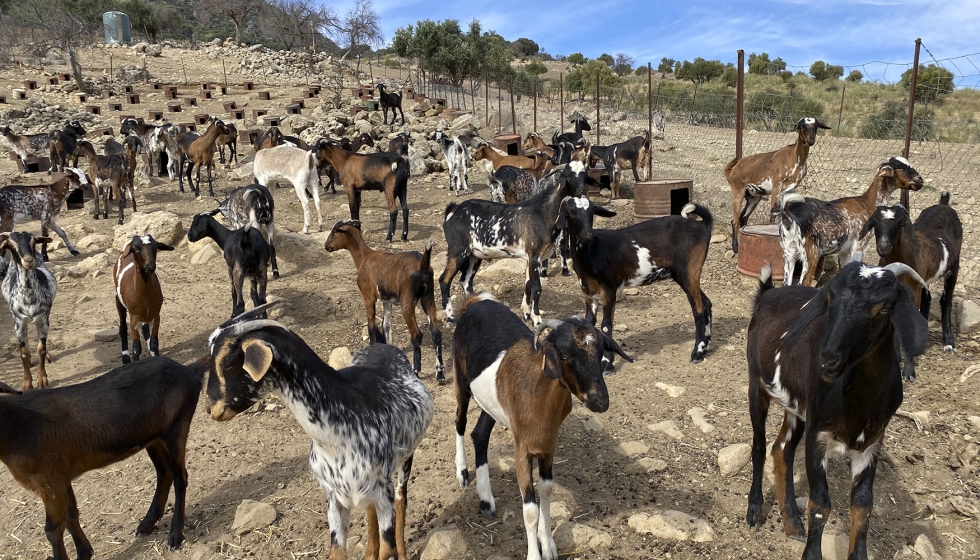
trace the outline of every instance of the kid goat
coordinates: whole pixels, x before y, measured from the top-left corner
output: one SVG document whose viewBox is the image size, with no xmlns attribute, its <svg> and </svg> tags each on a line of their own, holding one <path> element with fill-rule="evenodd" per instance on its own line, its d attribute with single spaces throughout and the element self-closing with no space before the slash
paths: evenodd
<svg viewBox="0 0 980 560">
<path fill-rule="evenodd" d="M 468 186 L 468 164 L 469 156 L 466 147 L 458 137 L 451 139 L 447 137 L 443 131 L 435 131 L 432 138 L 441 146 L 444 155 L 450 182 L 449 188 L 458 196 L 461 188 L 466 191 L 470 190 Z"/>
<path fill-rule="evenodd" d="M 873 504 L 873 483 L 887 425 L 904 398 L 898 356 L 898 344 L 910 358 L 922 353 L 926 344 L 927 323 L 916 308 L 911 290 L 897 278 L 904 274 L 924 284 L 913 270 L 900 262 L 878 268 L 851 261 L 823 289 L 795 286 L 772 290 L 771 269 L 764 269 L 748 332 L 749 408 L 754 435 L 752 450 L 753 473 L 746 518 L 749 527 L 758 529 L 762 522 L 762 479 L 766 449 L 765 425 L 770 403 L 775 400 L 784 410 L 783 425 L 772 447 L 777 498 L 785 535 L 803 541 L 804 530 L 794 491 L 793 465 L 796 447 L 803 438 L 809 491 L 808 526 L 803 559 L 821 560 L 821 537 L 832 510 L 825 470 L 829 455 L 848 454 L 852 473 L 851 491 L 849 560 L 867 560 L 868 521 Z"/>
<path fill-rule="evenodd" d="M 799 120 L 793 129 L 797 134 L 796 142 L 773 152 L 752 155 L 739 159 L 732 159 L 723 172 L 732 192 L 733 217 L 732 222 L 732 250 L 738 253 L 738 235 L 741 227 L 746 225 L 749 217 L 764 196 L 771 195 L 772 213 L 777 213 L 779 194 L 793 192 L 806 175 L 809 150 L 815 144 L 817 129 L 831 129 L 813 117 L 804 117 Z"/>
<path fill-rule="evenodd" d="M 0 135 L 6 139 L 14 152 L 20 160 L 25 170 L 27 170 L 27 159 L 32 154 L 41 152 L 50 146 L 51 133 L 20 135 L 13 132 L 7 125 L 0 127 Z"/>
<path fill-rule="evenodd" d="M 886 204 L 893 189 L 919 190 L 923 185 L 923 179 L 907 160 L 900 156 L 881 162 L 876 169 L 874 178 L 865 193 L 859 196 L 837 199 L 829 202 L 799 195 L 794 193 L 784 197 L 782 210 L 779 216 L 780 241 L 784 259 L 784 285 L 813 285 L 822 267 L 824 257 L 840 253 L 841 263 L 846 263 L 852 253 L 858 250 L 858 242 L 863 226 L 879 204 Z"/>
<path fill-rule="evenodd" d="M 253 228 L 248 221 L 242 228 L 232 230 L 227 229 L 212 217 L 218 210 L 202 213 L 195 216 L 189 229 L 187 235 L 189 241 L 196 242 L 206 237 L 210 237 L 222 248 L 232 286 L 233 310 L 232 314 L 233 318 L 245 311 L 243 286 L 245 278 L 249 279 L 251 297 L 254 308 L 266 303 L 267 271 L 270 254 L 270 250 L 259 229 Z"/>
<path fill-rule="evenodd" d="M 355 354 L 350 367 L 337 371 L 322 361 L 302 339 L 277 322 L 258 318 L 273 304 L 265 304 L 221 325 L 209 338 L 211 365 L 207 386 L 208 409 L 213 420 L 228 421 L 251 406 L 266 393 L 276 392 L 284 399 L 312 441 L 309 463 L 314 476 L 327 494 L 332 560 L 345 560 L 351 508 L 367 505 L 367 529 L 366 558 L 407 560 L 405 540 L 408 484 L 414 453 L 434 415 L 434 401 L 401 351 L 385 344 L 373 344 Z"/>
<path fill-rule="evenodd" d="M 116 295 L 115 301 L 119 318 L 119 333 L 122 349 L 122 364 L 130 363 L 130 350 L 127 343 L 127 312 L 129 316 L 129 334 L 132 339 L 132 360 L 139 360 L 142 350 L 140 340 L 141 331 L 151 356 L 159 356 L 158 337 L 163 296 L 159 279 L 155 273 L 157 251 L 174 251 L 173 247 L 157 241 L 149 234 L 133 236 L 130 242 L 125 245 L 113 268 L 113 279 Z"/>
<path fill-rule="evenodd" d="M 322 230 L 322 215 L 319 194 L 318 158 L 315 153 L 291 146 L 281 145 L 261 150 L 256 152 L 254 158 L 254 173 L 256 182 L 266 188 L 271 180 L 277 178 L 283 178 L 290 181 L 303 208 L 304 218 L 303 234 L 308 233 L 311 223 L 310 211 L 307 196 L 307 190 L 312 194 L 317 214 L 317 228 Z"/>
<path fill-rule="evenodd" d="M 680 216 L 669 216 L 647 220 L 618 230 L 593 229 L 593 216 L 613 217 L 616 213 L 591 203 L 585 196 L 565 200 L 558 223 L 567 221 L 573 266 L 586 299 L 586 318 L 595 325 L 600 305 L 603 313 L 602 332 L 612 337 L 616 298 L 624 288 L 642 286 L 669 278 L 673 279 L 687 295 L 695 320 L 695 341 L 690 362 L 697 363 L 702 361 L 711 338 L 712 310 L 711 302 L 701 289 L 701 273 L 707 255 L 713 224 L 712 216 L 707 208 L 693 203 L 685 205 Z M 612 371 L 613 356 L 609 351 L 603 359 L 605 371 Z"/>
<path fill-rule="evenodd" d="M 422 254 L 413 251 L 395 254 L 374 250 L 368 247 L 361 234 L 359 222 L 347 220 L 336 223 L 323 247 L 329 252 L 347 249 L 353 258 L 357 274 L 356 281 L 366 309 L 368 330 L 371 343 L 391 343 L 391 313 L 393 304 L 399 304 L 409 331 L 413 348 L 413 366 L 417 375 L 421 370 L 421 343 L 423 337 L 416 318 L 416 305 L 420 302 L 426 315 L 436 355 L 436 380 L 441 384 L 445 383 L 443 369 L 440 324 L 436 314 L 433 272 L 430 261 L 434 241 L 430 238 Z M 382 301 L 384 312 L 381 329 L 376 326 L 376 304 L 378 299 Z"/>
<path fill-rule="evenodd" d="M 495 514 L 495 503 L 490 484 L 487 455 L 491 432 L 498 421 L 513 433 L 515 467 L 523 503 L 523 516 L 528 545 L 527 560 L 557 560 L 557 552 L 551 530 L 550 506 L 553 483 L 552 470 L 560 426 L 572 409 L 572 394 L 594 412 L 603 413 L 609 408 L 609 397 L 602 373 L 603 352 L 617 352 L 627 361 L 633 362 L 612 339 L 597 330 L 587 321 L 577 317 L 561 320 L 552 319 L 540 324 L 533 334 L 507 307 L 484 294 L 469 297 L 463 305 L 453 340 L 456 400 L 456 478 L 464 489 L 469 483 L 464 441 L 470 397 L 475 398 L 482 410 L 472 436 L 476 457 L 476 477 L 480 513 L 491 519 Z M 535 457 L 539 468 L 537 486 L 540 507 L 536 500 L 532 471 Z"/>
<path fill-rule="evenodd" d="M 259 230 L 268 243 L 271 254 L 271 259 L 273 278 L 279 278 L 274 241 L 275 233 L 274 208 L 274 199 L 267 187 L 258 184 L 254 184 L 236 189 L 230 194 L 229 198 L 220 205 L 218 210 L 230 223 L 233 229 L 238 229 L 243 227 L 247 224 Z"/>
<path fill-rule="evenodd" d="M 167 541 L 170 550 L 178 550 L 184 538 L 185 500 L 188 478 L 185 462 L 187 438 L 198 401 L 206 367 L 201 361 L 185 366 L 165 358 L 153 358 L 117 368 L 90 381 L 0 399 L 0 458 L 19 485 L 39 496 L 45 509 L 44 531 L 53 551 L 53 560 L 69 560 L 63 535 L 66 528 L 74 542 L 78 559 L 92 559 L 93 547 L 82 530 L 72 481 L 85 473 L 123 460 L 145 449 L 155 468 L 157 481 L 153 499 L 145 516 L 135 529 L 140 537 L 151 533 L 166 510 L 171 487 L 175 490 L 174 512 Z M 21 394 L 1 382 L 0 393 Z"/>
<path fill-rule="evenodd" d="M 28 323 L 35 323 L 38 339 L 37 353 L 39 358 L 38 375 L 38 387 L 43 388 L 49 386 L 45 363 L 50 361 L 46 346 L 51 307 L 58 288 L 56 278 L 45 266 L 36 249 L 37 243 L 51 243 L 50 237 L 35 237 L 25 232 L 0 233 L 0 292 L 8 303 L 20 349 L 24 373 L 22 390 L 32 389 L 31 358 L 26 346 L 28 337 L 27 330 Z M 10 260 L 5 259 L 7 251 L 11 256 Z"/>
</svg>

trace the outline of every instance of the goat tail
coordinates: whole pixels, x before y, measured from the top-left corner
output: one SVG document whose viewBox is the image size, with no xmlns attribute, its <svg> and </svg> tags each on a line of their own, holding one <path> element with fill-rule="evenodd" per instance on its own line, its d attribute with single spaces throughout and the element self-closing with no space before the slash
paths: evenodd
<svg viewBox="0 0 980 560">
<path fill-rule="evenodd" d="M 410 166 L 408 158 L 404 156 L 400 156 L 397 160 L 393 162 L 391 166 L 392 172 L 397 173 L 400 169 L 404 169 L 407 176 L 410 176 L 411 172 Z"/>
<path fill-rule="evenodd" d="M 457 319 L 471 304 L 484 300 L 497 301 L 490 292 L 479 292 L 471 295 L 466 298 L 459 309 L 456 312 Z"/>
<path fill-rule="evenodd" d="M 772 276 L 772 267 L 770 262 L 766 261 L 760 271 L 758 278 L 759 283 L 753 306 L 753 310 L 757 309 L 760 300 L 763 294 L 774 287 Z"/>
<path fill-rule="evenodd" d="M 940 205 L 947 205 L 947 207 L 950 203 L 950 195 L 949 191 L 944 190 L 941 194 L 939 202 Z"/>
<path fill-rule="evenodd" d="M 724 175 L 727 181 L 730 176 L 734 168 L 740 160 L 739 158 L 734 158 L 727 164 L 724 170 Z"/>
<path fill-rule="evenodd" d="M 692 215 L 699 217 L 705 226 L 705 228 L 709 233 L 709 237 L 713 227 L 713 217 L 709 209 L 702 205 L 694 203 L 688 203 L 683 208 L 681 212 L 681 216 L 687 219 L 693 219 Z"/>
<path fill-rule="evenodd" d="M 644 130 L 644 141 L 643 148 L 649 151 L 651 138 L 650 130 L 646 130 L 645 132 Z"/>
<path fill-rule="evenodd" d="M 448 221 L 448 220 L 452 215 L 458 207 L 458 203 L 451 203 L 447 205 L 447 206 L 444 212 L 444 221 Z"/>
<path fill-rule="evenodd" d="M 426 276 L 433 273 L 431 265 L 431 258 L 432 250 L 435 244 L 434 238 L 430 237 L 427 241 L 421 256 L 419 269 L 423 276 Z"/>
</svg>

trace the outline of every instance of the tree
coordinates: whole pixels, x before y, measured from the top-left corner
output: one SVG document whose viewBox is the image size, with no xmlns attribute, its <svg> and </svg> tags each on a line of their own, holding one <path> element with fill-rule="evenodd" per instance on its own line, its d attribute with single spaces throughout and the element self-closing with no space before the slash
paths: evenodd
<svg viewBox="0 0 980 560">
<path fill-rule="evenodd" d="M 31 29 L 33 35 L 62 49 L 68 56 L 73 76 L 79 89 L 84 92 L 88 91 L 83 81 L 82 68 L 77 57 L 77 47 L 95 31 L 101 23 L 101 13 L 103 6 L 69 0 L 21 0 L 10 5 L 8 9 L 13 21 L 21 27 Z"/>
<path fill-rule="evenodd" d="M 587 60 L 582 53 L 573 53 L 567 57 L 566 61 L 570 64 L 574 66 L 580 66 L 586 64 Z"/>
<path fill-rule="evenodd" d="M 634 59 L 631 57 L 624 53 L 617 53 L 614 60 L 613 69 L 616 74 L 621 77 L 630 73 L 633 69 Z"/>
<path fill-rule="evenodd" d="M 537 55 L 540 50 L 539 45 L 534 41 L 530 39 L 521 37 L 512 43 L 514 57 L 525 58 Z"/>
<path fill-rule="evenodd" d="M 699 57 L 692 61 L 686 61 L 679 63 L 679 68 L 675 69 L 675 74 L 678 79 L 687 79 L 697 83 L 703 83 L 708 81 L 723 74 L 725 66 L 718 60 L 706 60 Z"/>
<path fill-rule="evenodd" d="M 843 75 L 844 71 L 843 66 L 834 65 L 830 65 L 819 59 L 812 64 L 809 71 L 811 76 L 818 81 L 825 81 L 831 79 L 840 79 Z"/>
<path fill-rule="evenodd" d="M 737 87 L 737 70 L 733 64 L 729 63 L 724 69 L 721 77 L 726 86 L 733 88 Z"/>
<path fill-rule="evenodd" d="M 764 52 L 758 55 L 751 53 L 748 58 L 748 70 L 749 74 L 762 75 L 777 75 L 786 69 L 786 63 L 780 58 L 770 60 L 769 55 Z"/>
<path fill-rule="evenodd" d="M 259 21 L 259 29 L 264 36 L 276 38 L 287 50 L 292 50 L 296 46 L 300 45 L 304 46 L 308 43 L 307 38 L 311 39 L 317 30 L 334 23 L 334 15 L 311 0 L 267 0 L 267 4 L 263 7 Z"/>
<path fill-rule="evenodd" d="M 357 0 L 354 6 L 340 18 L 330 17 L 329 11 L 327 17 L 327 23 L 332 29 L 332 33 L 339 46 L 347 50 L 345 57 L 352 54 L 358 58 L 357 67 L 359 71 L 360 55 L 369 50 L 373 46 L 382 45 L 384 40 L 379 21 L 379 17 L 373 6 L 371 0 Z"/>
<path fill-rule="evenodd" d="M 516 72 L 509 64 L 513 57 L 511 44 L 493 31 L 483 32 L 479 20 L 472 20 L 467 33 L 463 33 L 458 21 L 449 19 L 438 23 L 428 20 L 417 21 L 416 25 L 397 29 L 392 47 L 398 56 L 410 56 L 417 59 L 424 77 L 429 71 L 447 75 L 455 86 L 461 85 L 465 77 L 472 73 L 478 76 L 488 73 L 494 78 L 501 79 L 511 76 Z"/>
<path fill-rule="evenodd" d="M 933 64 L 927 66 L 919 64 L 915 96 L 916 100 L 931 101 L 939 99 L 939 97 L 953 92 L 955 88 L 954 80 L 955 76 L 952 72 L 940 66 Z M 900 84 L 905 91 L 909 91 L 911 87 L 911 76 L 912 70 L 911 68 L 902 73 Z"/>
<path fill-rule="evenodd" d="M 596 77 L 598 72 L 601 86 L 610 87 L 617 87 L 622 85 L 622 79 L 615 75 L 610 67 L 600 60 L 596 59 L 588 62 L 582 66 L 574 70 L 567 75 L 565 79 L 565 87 L 570 91 L 579 93 L 579 98 L 582 99 L 586 93 L 594 92 L 596 88 Z"/>
<path fill-rule="evenodd" d="M 532 60 L 531 62 L 526 65 L 524 69 L 529 75 L 536 76 L 546 73 L 548 71 L 547 66 L 540 62 Z"/>
<path fill-rule="evenodd" d="M 648 67 L 644 65 L 640 65 L 635 69 L 634 74 L 637 76 L 647 76 L 648 71 Z"/>
<path fill-rule="evenodd" d="M 122 0 L 113 7 L 125 13 L 129 16 L 132 29 L 134 33 L 144 32 L 146 41 L 153 43 L 158 42 L 158 34 L 162 31 L 171 31 L 177 29 L 180 21 L 176 9 L 171 5 L 160 2 L 148 2 L 144 0 Z"/>
<path fill-rule="evenodd" d="M 671 58 L 663 57 L 660 62 L 657 68 L 657 71 L 663 74 L 673 73 L 674 69 L 674 65 L 678 62 L 676 60 Z"/>
<path fill-rule="evenodd" d="M 858 83 L 862 81 L 863 77 L 863 73 L 858 70 L 852 70 L 845 79 L 847 82 L 851 82 Z"/>
<path fill-rule="evenodd" d="M 604 62 L 607 66 L 611 67 L 615 64 L 615 60 L 612 56 L 606 53 L 604 53 L 596 59 Z"/>
<path fill-rule="evenodd" d="M 242 31 L 250 15 L 260 10 L 263 5 L 262 0 L 197 0 L 197 9 L 199 14 L 206 23 L 212 18 L 223 16 L 228 18 L 233 24 L 235 28 L 235 41 L 240 43 Z"/>
</svg>

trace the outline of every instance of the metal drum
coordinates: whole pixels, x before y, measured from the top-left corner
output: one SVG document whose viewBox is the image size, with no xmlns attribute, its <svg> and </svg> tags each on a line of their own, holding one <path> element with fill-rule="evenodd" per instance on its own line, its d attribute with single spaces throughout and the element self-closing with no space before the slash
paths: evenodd
<svg viewBox="0 0 980 560">
<path fill-rule="evenodd" d="M 784 275 L 783 256 L 777 224 L 748 225 L 740 229 L 736 270 L 743 274 L 757 278 L 762 268 L 768 262 L 772 268 L 772 279 L 777 280 L 782 280 Z"/>
</svg>

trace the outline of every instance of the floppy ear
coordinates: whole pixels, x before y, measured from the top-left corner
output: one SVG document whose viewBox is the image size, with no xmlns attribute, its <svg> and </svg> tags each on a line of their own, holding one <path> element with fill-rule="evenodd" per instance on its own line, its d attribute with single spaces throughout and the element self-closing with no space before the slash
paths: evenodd
<svg viewBox="0 0 980 560">
<path fill-rule="evenodd" d="M 166 244 L 165 243 L 157 242 L 157 250 L 160 251 L 174 251 L 175 249 L 174 247 Z"/>
<path fill-rule="evenodd" d="M 928 324 L 915 304 L 912 291 L 904 282 L 898 281 L 896 285 L 898 289 L 898 297 L 892 309 L 891 318 L 893 325 L 898 332 L 902 347 L 908 357 L 920 356 L 924 351 L 927 343 L 928 329 Z"/>
<path fill-rule="evenodd" d="M 244 342 L 242 346 L 245 356 L 243 368 L 250 376 L 256 382 L 260 381 L 268 370 L 271 365 L 273 357 L 271 348 L 261 340 L 252 338 Z"/>
<path fill-rule="evenodd" d="M 865 237 L 873 227 L 875 218 L 878 214 L 877 209 L 869 218 L 864 225 L 861 230 L 859 236 L 859 241 L 863 241 Z"/>
<path fill-rule="evenodd" d="M 633 364 L 634 359 L 627 355 L 623 349 L 616 343 L 614 339 L 600 332 L 598 334 L 602 337 L 605 349 L 612 352 L 615 352 L 628 362 Z"/>
<path fill-rule="evenodd" d="M 877 176 L 882 177 L 894 177 L 894 169 L 889 165 L 882 165 L 878 171 Z"/>
<path fill-rule="evenodd" d="M 610 210 L 602 206 L 595 205 L 594 210 L 594 215 L 602 217 L 613 217 L 617 215 L 615 211 Z"/>
<path fill-rule="evenodd" d="M 544 355 L 543 360 L 543 369 L 545 374 L 552 379 L 559 379 L 563 377 L 563 369 L 559 352 L 553 344 L 546 342 L 541 345 L 541 349 Z"/>
<path fill-rule="evenodd" d="M 560 208 L 555 224 L 555 231 L 563 232 L 566 226 L 567 222 L 567 212 L 564 200 L 560 207 Z"/>
<path fill-rule="evenodd" d="M 825 287 L 818 292 L 807 302 L 803 306 L 797 319 L 785 336 L 787 340 L 793 340 L 814 320 L 826 311 L 829 305 L 828 299 L 829 295 L 829 290 Z"/>
<path fill-rule="evenodd" d="M 832 128 L 831 127 L 817 120 L 816 123 L 817 128 L 830 130 Z"/>
<path fill-rule="evenodd" d="M 124 258 L 132 254 L 132 242 L 128 242 L 125 247 L 120 257 L 120 258 Z"/>
<path fill-rule="evenodd" d="M 21 395 L 22 392 L 14 389 L 10 386 L 0 381 L 0 393 L 5 393 L 17 395 Z"/>
<path fill-rule="evenodd" d="M 802 129 L 803 123 L 802 118 L 801 120 L 797 122 L 791 130 L 794 131 L 798 131 Z"/>
</svg>

